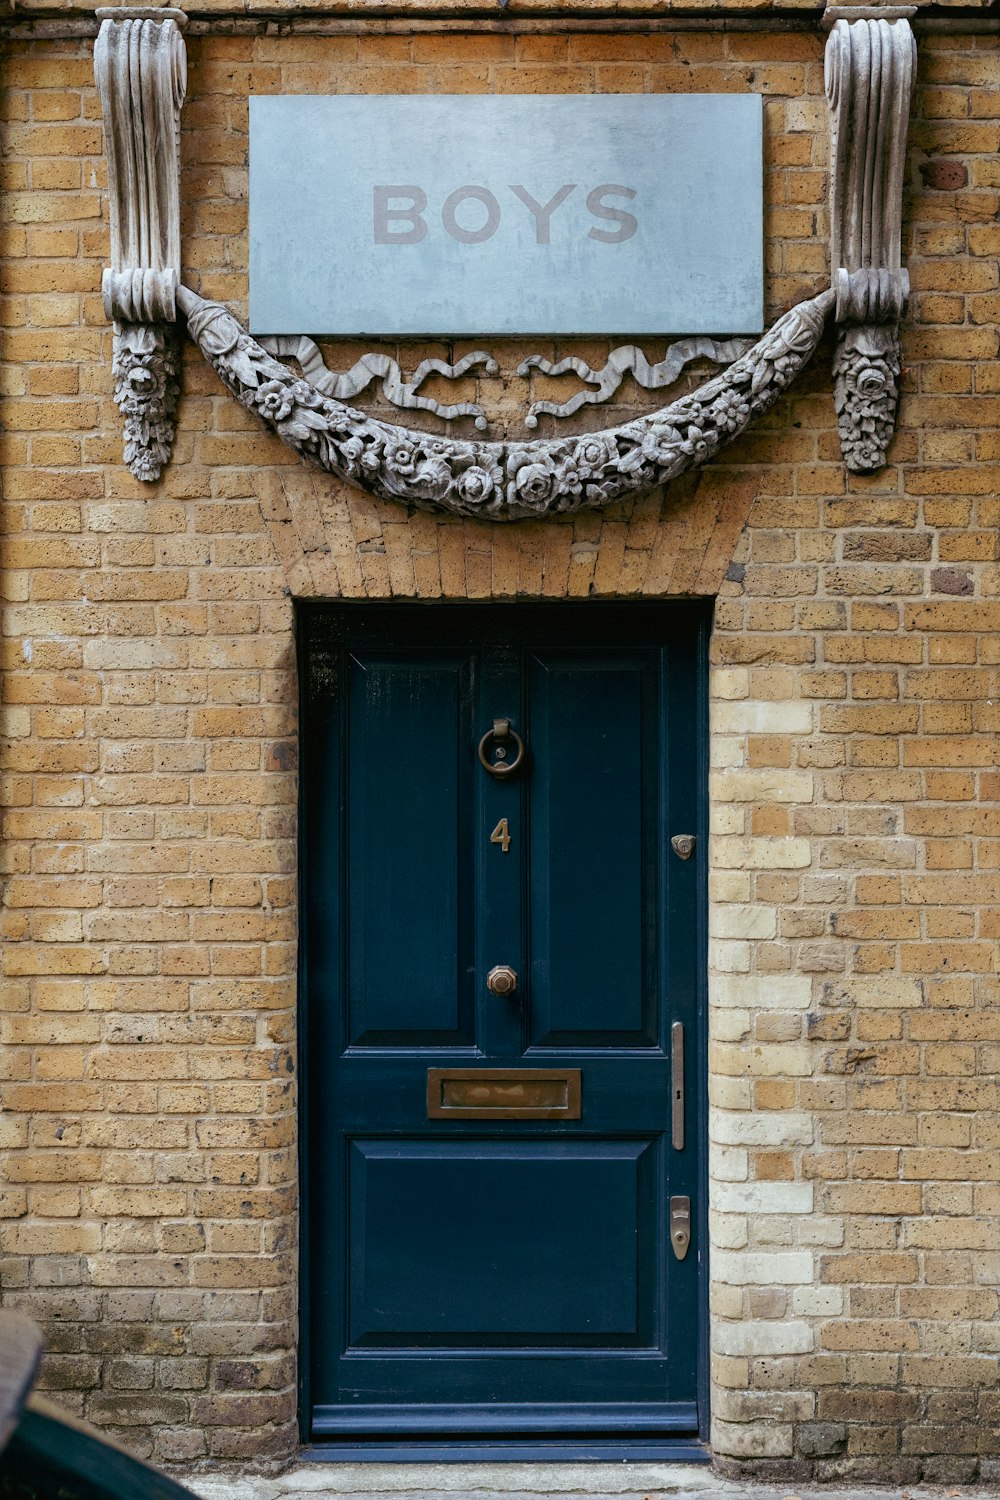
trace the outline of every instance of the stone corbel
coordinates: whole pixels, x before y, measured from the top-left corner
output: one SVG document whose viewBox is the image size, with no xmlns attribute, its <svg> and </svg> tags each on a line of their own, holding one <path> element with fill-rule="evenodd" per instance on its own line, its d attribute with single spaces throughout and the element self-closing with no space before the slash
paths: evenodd
<svg viewBox="0 0 1000 1500">
<path fill-rule="evenodd" d="M 838 335 L 834 360 L 835 400 L 842 453 L 847 467 L 856 474 L 881 470 L 895 426 L 900 377 L 899 322 L 907 307 L 910 280 L 901 265 L 901 225 L 907 131 L 916 60 L 915 42 L 909 22 L 914 6 L 828 6 L 824 19 L 831 28 L 825 54 L 825 77 L 831 133 L 831 270 Z"/>
<path fill-rule="evenodd" d="M 186 91 L 186 52 L 181 32 L 187 18 L 182 11 L 164 8 L 115 8 L 96 11 L 101 24 L 95 48 L 95 73 L 102 107 L 109 180 L 111 265 L 103 274 L 102 289 L 105 312 L 114 325 L 113 364 L 116 402 L 125 420 L 125 462 L 139 480 L 157 480 L 172 451 L 179 386 L 180 342 L 177 324 L 177 289 L 180 278 L 179 137 L 181 108 Z"/>
</svg>

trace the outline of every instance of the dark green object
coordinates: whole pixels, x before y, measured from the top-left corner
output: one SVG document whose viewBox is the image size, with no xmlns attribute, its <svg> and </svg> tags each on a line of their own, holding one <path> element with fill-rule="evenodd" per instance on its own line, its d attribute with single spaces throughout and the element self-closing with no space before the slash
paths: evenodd
<svg viewBox="0 0 1000 1500">
<path fill-rule="evenodd" d="M 0 1497 L 4 1500 L 195 1500 L 190 1491 L 168 1479 L 103 1438 L 99 1432 L 30 1391 L 37 1375 L 44 1346 L 41 1330 L 31 1319 L 9 1310 L 0 1312 Z"/>
<path fill-rule="evenodd" d="M 14 1434 L 0 1457 L 0 1496 L 5 1500 L 194 1500 L 193 1493 L 105 1440 L 97 1431 L 79 1422 L 38 1397 L 30 1397 Z"/>
</svg>

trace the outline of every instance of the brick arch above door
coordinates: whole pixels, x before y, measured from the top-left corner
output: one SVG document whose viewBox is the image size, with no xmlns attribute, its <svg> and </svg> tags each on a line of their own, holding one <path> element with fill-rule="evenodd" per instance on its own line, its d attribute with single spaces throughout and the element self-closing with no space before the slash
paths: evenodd
<svg viewBox="0 0 1000 1500">
<path fill-rule="evenodd" d="M 638 499 L 604 509 L 545 520 L 492 524 L 408 511 L 403 506 L 375 499 L 322 473 L 298 466 L 260 472 L 256 484 L 261 511 L 293 596 L 300 598 L 450 598 L 455 599 L 710 596 L 718 593 L 761 484 L 758 472 L 722 467 L 706 469 Z"/>
</svg>

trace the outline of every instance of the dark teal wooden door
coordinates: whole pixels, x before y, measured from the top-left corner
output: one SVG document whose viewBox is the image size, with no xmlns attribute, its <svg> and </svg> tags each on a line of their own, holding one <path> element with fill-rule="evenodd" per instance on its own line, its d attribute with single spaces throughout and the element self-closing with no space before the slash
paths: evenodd
<svg viewBox="0 0 1000 1500">
<path fill-rule="evenodd" d="M 308 1412 L 312 1438 L 343 1434 L 666 1433 L 696 1430 L 701 1316 L 699 999 L 702 968 L 701 849 L 685 861 L 670 849 L 673 834 L 701 834 L 705 612 L 698 607 L 596 605 L 315 607 L 303 611 L 304 1051 L 308 1158 Z M 683 1024 L 687 1079 L 683 1148 L 672 1128 L 671 1027 Z M 671 1253 L 668 1214 L 672 1196 L 692 1199 L 695 1239 L 684 1261 Z M 504 718 L 525 743 L 524 763 L 507 777 L 493 774 L 517 753 L 513 734 L 479 743 Z M 486 980 L 496 966 L 515 971 L 514 993 L 494 994 Z"/>
</svg>

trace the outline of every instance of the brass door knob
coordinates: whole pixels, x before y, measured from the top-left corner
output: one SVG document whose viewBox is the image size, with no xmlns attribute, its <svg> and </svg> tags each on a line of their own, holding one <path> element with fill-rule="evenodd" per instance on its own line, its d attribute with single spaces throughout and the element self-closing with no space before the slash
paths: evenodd
<svg viewBox="0 0 1000 1500">
<path fill-rule="evenodd" d="M 517 973 L 508 965 L 499 965 L 493 967 L 488 973 L 486 982 L 488 990 L 499 996 L 508 996 L 516 991 L 517 983 Z"/>
</svg>

